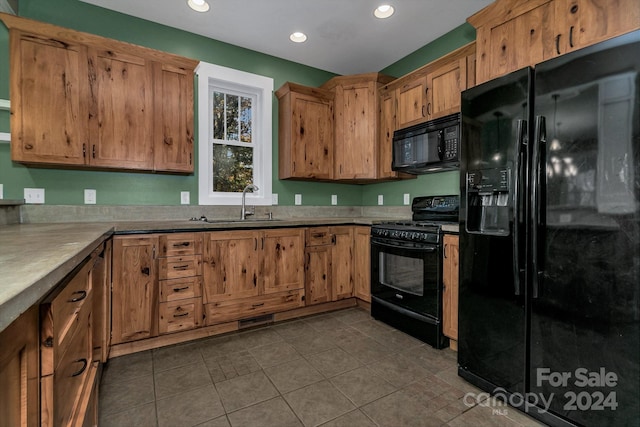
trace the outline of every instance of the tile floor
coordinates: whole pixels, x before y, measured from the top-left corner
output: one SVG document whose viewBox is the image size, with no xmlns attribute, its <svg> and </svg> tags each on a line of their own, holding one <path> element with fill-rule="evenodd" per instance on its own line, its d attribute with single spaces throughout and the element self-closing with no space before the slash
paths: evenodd
<svg viewBox="0 0 640 427">
<path fill-rule="evenodd" d="M 354 308 L 309 317 L 250 330 L 111 359 L 105 367 L 100 390 L 100 426 L 181 426 L 260 426 L 344 426 L 348 427 L 371 426 L 540 426 L 537 422 L 513 409 L 482 402 L 476 405 L 472 394 L 481 392 L 457 376 L 456 353 L 448 349 L 437 350 L 372 318 L 362 309 Z"/>
</svg>

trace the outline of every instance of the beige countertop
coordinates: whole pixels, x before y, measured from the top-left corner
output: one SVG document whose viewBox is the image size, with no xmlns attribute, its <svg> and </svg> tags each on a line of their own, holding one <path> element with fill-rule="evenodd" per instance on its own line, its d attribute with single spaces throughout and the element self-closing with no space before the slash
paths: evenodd
<svg viewBox="0 0 640 427">
<path fill-rule="evenodd" d="M 303 217 L 272 220 L 250 220 L 242 222 L 231 220 L 217 219 L 213 223 L 187 220 L 80 223 L 19 224 L 0 226 L 0 332 L 31 306 L 37 303 L 101 243 L 110 237 L 112 233 L 121 234 L 161 232 L 217 230 L 236 229 L 333 225 L 371 225 L 387 220 L 387 218 L 348 217 L 342 218 L 316 218 Z M 455 224 L 443 226 L 444 232 L 457 233 L 459 227 Z"/>
</svg>

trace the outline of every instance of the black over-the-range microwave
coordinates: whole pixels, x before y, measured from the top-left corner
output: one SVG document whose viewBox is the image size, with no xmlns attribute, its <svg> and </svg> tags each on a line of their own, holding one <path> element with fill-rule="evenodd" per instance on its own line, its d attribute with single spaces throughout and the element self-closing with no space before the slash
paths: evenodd
<svg viewBox="0 0 640 427">
<path fill-rule="evenodd" d="M 459 160 L 460 114 L 454 114 L 395 131 L 393 138 L 393 157 L 392 170 L 412 174 L 422 174 L 450 170 L 458 170 L 460 165 Z"/>
</svg>

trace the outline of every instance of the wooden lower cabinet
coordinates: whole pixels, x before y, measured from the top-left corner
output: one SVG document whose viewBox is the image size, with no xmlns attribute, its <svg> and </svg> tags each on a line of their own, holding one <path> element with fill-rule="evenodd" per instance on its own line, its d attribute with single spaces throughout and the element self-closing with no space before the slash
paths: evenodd
<svg viewBox="0 0 640 427">
<path fill-rule="evenodd" d="M 0 332 L 0 381 L 0 388 L 2 396 L 0 400 L 0 426 L 24 426 L 33 427 L 39 425 L 39 403 L 38 399 L 39 377 L 39 364 L 38 307 L 34 306 L 21 315 L 6 328 Z"/>
<path fill-rule="evenodd" d="M 366 302 L 371 302 L 371 276 L 370 241 L 371 227 L 367 226 L 356 226 L 354 229 L 354 242 L 353 246 L 354 260 L 354 296 Z"/>
<path fill-rule="evenodd" d="M 115 236 L 113 240 L 113 248 L 112 307 L 112 333 L 111 339 L 113 345 L 136 340 L 158 336 L 158 300 L 157 269 L 155 256 L 158 245 L 158 239 L 156 235 L 135 236 Z"/>
<path fill-rule="evenodd" d="M 335 226 L 333 227 L 312 227 L 307 229 L 306 236 L 305 261 L 305 301 L 307 306 L 354 297 L 354 226 Z"/>
<path fill-rule="evenodd" d="M 457 235 L 445 234 L 443 242 L 443 280 L 444 284 L 443 293 L 443 334 L 453 340 L 451 346 L 453 349 L 457 349 L 458 331 L 458 298 L 459 254 L 459 238 Z"/>
<path fill-rule="evenodd" d="M 303 268 L 304 232 L 302 228 L 283 229 L 226 231 L 205 233 L 203 248 L 203 296 L 205 320 L 207 326 L 220 323 L 252 318 L 260 315 L 303 306 L 304 273 Z"/>
</svg>

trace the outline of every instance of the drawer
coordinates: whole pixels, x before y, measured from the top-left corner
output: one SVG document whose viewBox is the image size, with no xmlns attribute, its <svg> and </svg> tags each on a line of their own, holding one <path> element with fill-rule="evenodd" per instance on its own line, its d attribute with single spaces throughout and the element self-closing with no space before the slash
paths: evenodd
<svg viewBox="0 0 640 427">
<path fill-rule="evenodd" d="M 332 235 L 330 231 L 329 227 L 313 227 L 306 229 L 306 241 L 305 246 L 311 246 L 328 245 L 332 243 Z"/>
<path fill-rule="evenodd" d="M 159 280 L 173 279 L 196 276 L 202 275 L 202 255 L 187 255 L 185 256 L 180 256 L 164 258 L 160 258 L 158 261 L 158 274 Z"/>
<path fill-rule="evenodd" d="M 159 302 L 165 302 L 174 301 L 191 298 L 201 297 L 202 279 L 199 275 L 195 277 L 181 278 L 177 279 L 163 280 L 159 282 L 160 290 Z"/>
<path fill-rule="evenodd" d="M 164 334 L 193 329 L 199 327 L 202 323 L 202 298 L 193 298 L 161 303 L 159 303 L 159 333 Z"/>
<path fill-rule="evenodd" d="M 57 364 L 53 376 L 52 396 L 43 396 L 43 400 L 49 402 L 53 401 L 54 415 L 54 425 L 68 425 L 72 420 L 86 380 L 92 366 L 92 348 L 90 322 L 90 310 L 83 310 L 80 319 L 80 326 L 74 334 L 66 351 L 62 356 Z M 43 394 L 47 394 L 50 390 L 43 390 Z"/>
<path fill-rule="evenodd" d="M 304 306 L 303 296 L 304 292 L 303 288 L 295 290 L 236 300 L 231 300 L 215 302 L 205 304 L 205 309 L 206 325 L 210 325 L 237 320 L 250 318 L 266 314 L 284 311 Z"/>
<path fill-rule="evenodd" d="M 159 257 L 181 256 L 186 255 L 202 254 L 202 237 L 195 233 L 171 233 L 158 236 L 159 246 Z"/>
<path fill-rule="evenodd" d="M 91 305 L 91 293 L 92 283 L 90 273 L 94 263 L 94 259 L 92 258 L 85 264 L 84 264 L 51 302 L 50 306 L 45 305 L 52 325 L 56 329 L 49 331 L 56 340 L 52 344 L 58 349 L 56 353 L 64 351 L 65 343 L 73 334 L 78 322 L 78 314 L 81 308 L 86 304 Z"/>
</svg>

